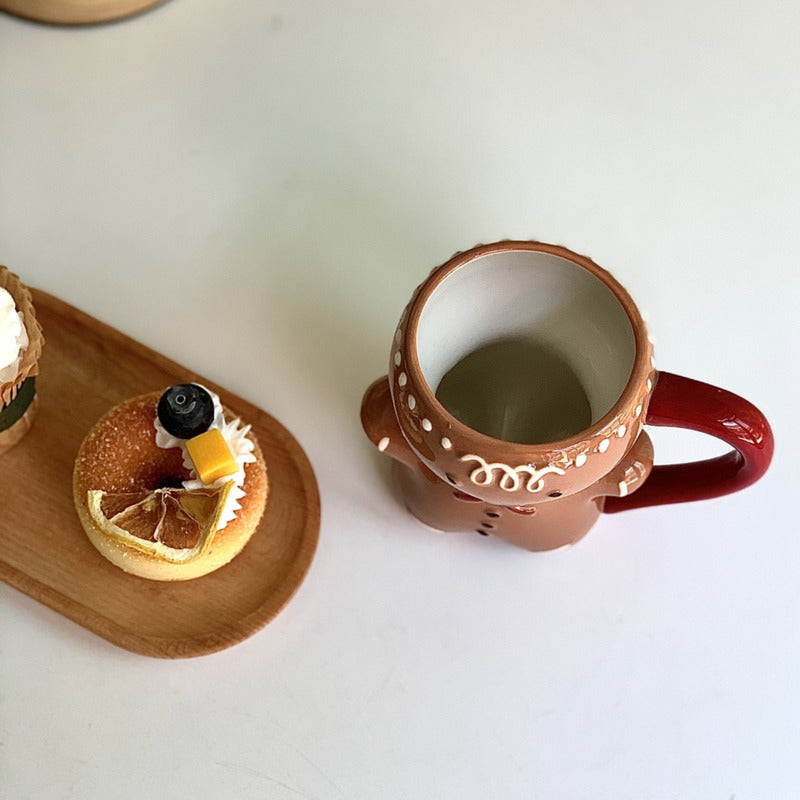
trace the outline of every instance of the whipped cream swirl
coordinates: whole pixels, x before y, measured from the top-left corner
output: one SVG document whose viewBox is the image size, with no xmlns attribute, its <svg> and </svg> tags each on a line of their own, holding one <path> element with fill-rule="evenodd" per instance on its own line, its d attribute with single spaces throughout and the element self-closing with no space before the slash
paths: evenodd
<svg viewBox="0 0 800 800">
<path fill-rule="evenodd" d="M 203 387 L 208 392 L 214 402 L 214 419 L 210 427 L 219 429 L 230 449 L 239 468 L 236 473 L 221 478 L 210 484 L 204 484 L 198 477 L 185 446 L 186 440 L 178 438 L 166 431 L 157 416 L 154 423 L 156 434 L 156 443 L 158 447 L 165 449 L 180 447 L 183 455 L 183 463 L 193 477 L 182 482 L 183 488 L 190 490 L 220 487 L 230 481 L 234 480 L 234 485 L 222 510 L 217 529 L 220 530 L 236 517 L 236 512 L 241 508 L 240 499 L 246 495 L 242 487 L 245 477 L 245 465 L 256 461 L 253 441 L 247 437 L 252 425 L 243 425 L 238 418 L 227 423 L 218 395 Z"/>
<path fill-rule="evenodd" d="M 17 309 L 13 297 L 6 289 L 0 287 L 0 383 L 12 381 L 18 374 L 23 352 L 27 347 L 29 341 L 22 314 Z"/>
</svg>

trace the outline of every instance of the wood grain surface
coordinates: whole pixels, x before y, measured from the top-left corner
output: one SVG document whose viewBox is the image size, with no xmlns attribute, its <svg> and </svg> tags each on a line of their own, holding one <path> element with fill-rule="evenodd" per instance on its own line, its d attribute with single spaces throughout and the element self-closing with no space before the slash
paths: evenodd
<svg viewBox="0 0 800 800">
<path fill-rule="evenodd" d="M 267 413 L 56 298 L 32 289 L 33 299 L 46 339 L 37 386 L 40 407 L 32 429 L 15 447 L 0 457 L 0 579 L 119 646 L 144 655 L 171 658 L 199 656 L 229 647 L 260 630 L 288 602 L 307 573 L 316 548 L 320 519 L 319 495 L 313 471 L 302 449 L 289 432 Z M 72 474 L 75 455 L 88 430 L 108 408 L 135 394 L 160 390 L 182 381 L 198 381 L 218 393 L 223 403 L 252 425 L 264 454 L 271 488 L 267 508 L 258 530 L 240 555 L 215 573 L 187 582 L 155 582 L 128 575 L 104 559 L 89 542 L 77 518 L 72 498 Z"/>
</svg>

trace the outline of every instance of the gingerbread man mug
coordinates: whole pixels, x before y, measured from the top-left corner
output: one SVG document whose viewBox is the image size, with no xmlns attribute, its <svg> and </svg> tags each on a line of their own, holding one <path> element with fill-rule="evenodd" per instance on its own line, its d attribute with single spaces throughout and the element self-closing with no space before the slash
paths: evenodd
<svg viewBox="0 0 800 800">
<path fill-rule="evenodd" d="M 577 542 L 602 514 L 651 505 L 705 499 L 737 491 L 756 481 L 767 469 L 773 452 L 773 436 L 764 414 L 739 396 L 704 383 L 657 370 L 645 323 L 628 293 L 609 273 L 589 259 L 558 246 L 535 242 L 503 241 L 459 253 L 437 269 L 416 289 L 400 320 L 391 349 L 389 374 L 369 386 L 362 403 L 361 418 L 366 434 L 379 449 L 393 458 L 393 480 L 409 512 L 427 525 L 444 531 L 471 531 L 496 536 L 529 550 L 547 550 Z M 653 447 L 644 425 L 687 427 L 719 438 L 734 448 L 723 456 L 685 464 L 653 466 Z"/>
</svg>

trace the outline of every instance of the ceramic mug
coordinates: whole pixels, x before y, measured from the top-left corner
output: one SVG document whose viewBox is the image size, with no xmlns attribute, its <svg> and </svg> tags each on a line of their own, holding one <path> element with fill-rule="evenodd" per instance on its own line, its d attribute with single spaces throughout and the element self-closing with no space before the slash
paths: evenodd
<svg viewBox="0 0 800 800">
<path fill-rule="evenodd" d="M 547 550 L 577 542 L 603 512 L 716 497 L 741 489 L 760 478 L 771 461 L 774 438 L 763 414 L 740 396 L 698 381 L 657 370 L 643 317 L 626 291 L 610 274 L 589 259 L 558 246 L 534 242 L 503 241 L 459 253 L 437 269 L 416 289 L 400 320 L 391 350 L 389 374 L 369 386 L 362 403 L 361 418 L 366 434 L 379 449 L 393 458 L 393 480 L 408 510 L 423 523 L 443 531 L 471 531 L 496 536 L 529 550 Z M 653 448 L 644 424 L 688 428 L 718 437 L 734 448 L 723 456 L 684 464 L 653 467 Z"/>
</svg>

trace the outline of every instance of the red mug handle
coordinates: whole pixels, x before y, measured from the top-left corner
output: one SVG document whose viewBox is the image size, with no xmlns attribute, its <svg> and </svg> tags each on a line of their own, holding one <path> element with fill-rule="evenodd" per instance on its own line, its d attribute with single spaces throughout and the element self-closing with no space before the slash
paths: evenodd
<svg viewBox="0 0 800 800">
<path fill-rule="evenodd" d="M 740 490 L 753 483 L 765 473 L 771 461 L 774 445 L 772 432 L 764 415 L 750 403 L 737 395 L 705 383 L 666 372 L 659 372 L 645 420 L 650 425 L 686 428 L 714 436 L 734 447 L 730 452 L 714 458 L 681 464 L 655 466 L 639 490 L 625 497 L 607 497 L 603 511 L 611 513 L 641 507 L 714 498 Z"/>
</svg>

